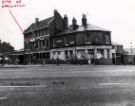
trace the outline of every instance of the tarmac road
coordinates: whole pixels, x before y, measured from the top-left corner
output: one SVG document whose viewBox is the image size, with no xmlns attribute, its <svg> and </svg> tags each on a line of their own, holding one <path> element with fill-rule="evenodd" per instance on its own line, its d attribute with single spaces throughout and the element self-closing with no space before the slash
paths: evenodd
<svg viewBox="0 0 135 106">
<path fill-rule="evenodd" d="M 8 106 L 8 102 L 11 106 L 13 106 L 17 104 L 16 106 L 20 106 L 23 104 L 25 104 L 25 106 L 45 106 L 43 105 L 50 106 L 135 106 L 135 66 L 109 65 L 58 65 L 60 66 L 54 65 L 40 65 L 32 66 L 28 65 L 30 66 L 9 66 L 1 67 L 0 70 L 0 103 L 4 103 L 3 104 Z M 37 99 L 39 104 L 35 104 Z M 15 103 L 13 101 L 15 100 L 19 102 Z M 26 98 L 27 95 L 27 99 L 23 99 Z"/>
</svg>

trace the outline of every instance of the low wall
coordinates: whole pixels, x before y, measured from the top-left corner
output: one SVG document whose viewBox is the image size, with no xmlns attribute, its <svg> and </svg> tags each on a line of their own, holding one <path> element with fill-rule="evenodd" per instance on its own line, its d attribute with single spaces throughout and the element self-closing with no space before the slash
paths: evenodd
<svg viewBox="0 0 135 106">
<path fill-rule="evenodd" d="M 88 64 L 88 60 L 66 60 L 68 61 L 60 60 L 44 60 L 44 62 L 41 60 L 36 60 L 35 62 L 25 61 L 25 64 Z M 90 63 L 93 64 L 105 65 L 109 65 L 113 64 L 112 61 L 112 59 L 96 59 L 95 58 L 94 63 Z"/>
</svg>

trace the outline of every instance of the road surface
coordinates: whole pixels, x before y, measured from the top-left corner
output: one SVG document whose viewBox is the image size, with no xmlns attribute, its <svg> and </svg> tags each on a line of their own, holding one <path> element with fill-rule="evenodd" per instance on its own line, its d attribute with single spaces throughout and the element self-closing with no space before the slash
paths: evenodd
<svg viewBox="0 0 135 106">
<path fill-rule="evenodd" d="M 47 65 L 25 66 L 21 65 L 23 66 L 10 66 L 0 67 L 0 106 L 56 106 L 135 106 L 135 66 L 109 65 L 58 65 L 60 66 L 54 65 Z"/>
</svg>

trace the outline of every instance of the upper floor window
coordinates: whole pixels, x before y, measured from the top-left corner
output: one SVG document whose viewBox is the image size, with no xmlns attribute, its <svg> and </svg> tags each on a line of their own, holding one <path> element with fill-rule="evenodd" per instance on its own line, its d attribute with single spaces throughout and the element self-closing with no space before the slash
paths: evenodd
<svg viewBox="0 0 135 106">
<path fill-rule="evenodd" d="M 40 33 L 38 29 L 37 33 L 37 37 L 39 37 Z"/>
<path fill-rule="evenodd" d="M 56 43 L 54 38 L 53 41 L 53 47 L 56 47 Z"/>
<path fill-rule="evenodd" d="M 33 33 L 34 37 L 37 37 L 37 31 L 36 31 L 34 32 Z"/>
<path fill-rule="evenodd" d="M 87 36 L 86 36 L 85 40 L 85 44 L 91 44 L 91 39 L 89 35 Z"/>
<path fill-rule="evenodd" d="M 65 46 L 68 46 L 69 45 L 67 41 L 67 37 L 64 38 Z"/>
<path fill-rule="evenodd" d="M 40 44 L 40 40 L 38 40 L 38 49 L 42 48 L 40 47 L 41 45 Z"/>
<path fill-rule="evenodd" d="M 41 50 L 43 47 L 43 39 L 42 41 L 41 39 L 40 44 Z"/>
<path fill-rule="evenodd" d="M 28 45 L 26 41 L 25 41 L 24 45 L 25 44 L 24 48 L 25 46 L 25 49 L 28 49 Z"/>
<path fill-rule="evenodd" d="M 49 41 L 50 40 L 46 39 L 46 47 L 49 47 Z"/>
<path fill-rule="evenodd" d="M 109 35 L 106 35 L 106 44 L 110 44 L 110 40 Z"/>
<path fill-rule="evenodd" d="M 42 30 L 39 31 L 40 35 L 38 36 L 43 36 L 42 31 Z"/>
<path fill-rule="evenodd" d="M 76 39 L 77 44 L 82 45 L 86 43 L 86 38 L 87 40 L 86 33 L 82 32 L 84 33 L 78 33 Z"/>
<path fill-rule="evenodd" d="M 56 43 L 61 43 L 62 41 L 62 39 L 58 39 L 60 40 L 56 40 Z"/>
<path fill-rule="evenodd" d="M 49 33 L 48 28 L 46 31 L 46 35 L 50 34 Z"/>
<path fill-rule="evenodd" d="M 48 29 L 43 29 L 42 32 L 42 36 L 48 35 L 49 33 Z"/>
<path fill-rule="evenodd" d="M 43 31 L 43 35 L 45 35 L 45 28 Z"/>
<path fill-rule="evenodd" d="M 75 41 L 70 41 L 69 44 L 75 44 Z"/>
<path fill-rule="evenodd" d="M 97 36 L 95 39 L 95 43 L 98 44 L 99 42 L 99 38 Z"/>
</svg>

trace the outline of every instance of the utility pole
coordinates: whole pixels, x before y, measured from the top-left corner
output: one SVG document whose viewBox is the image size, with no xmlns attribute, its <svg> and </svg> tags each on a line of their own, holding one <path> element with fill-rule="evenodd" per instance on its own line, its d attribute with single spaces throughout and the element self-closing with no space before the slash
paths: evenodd
<svg viewBox="0 0 135 106">
<path fill-rule="evenodd" d="M 134 65 L 134 58 L 133 53 L 132 42 L 130 42 L 131 47 L 131 51 L 132 61 L 132 65 Z"/>
</svg>

